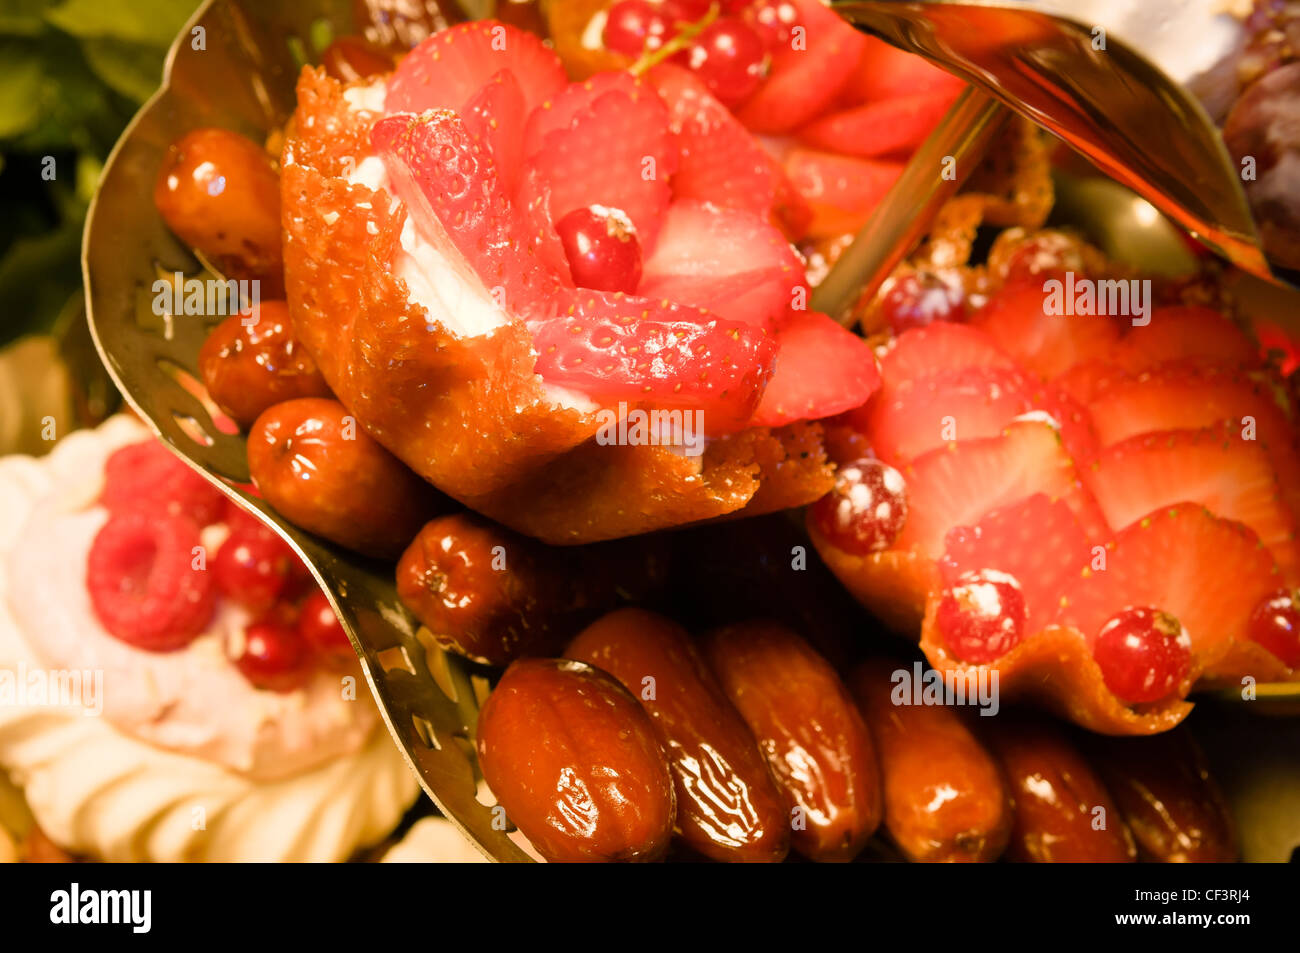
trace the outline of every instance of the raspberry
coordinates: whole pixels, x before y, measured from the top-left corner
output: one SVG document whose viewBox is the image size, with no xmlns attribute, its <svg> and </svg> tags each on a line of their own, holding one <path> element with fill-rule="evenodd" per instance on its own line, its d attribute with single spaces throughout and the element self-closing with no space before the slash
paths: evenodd
<svg viewBox="0 0 1300 953">
<path fill-rule="evenodd" d="M 121 447 L 109 457 L 104 466 L 105 483 L 100 502 L 107 509 L 115 511 L 147 501 L 168 513 L 189 516 L 202 527 L 218 521 L 224 511 L 225 496 L 155 439 Z"/>
<path fill-rule="evenodd" d="M 97 534 L 87 557 L 86 583 L 95 614 L 110 634 L 140 649 L 162 652 L 183 648 L 204 629 L 212 615 L 215 599 L 211 579 L 205 571 L 193 569 L 194 548 L 199 546 L 199 529 L 192 519 L 176 514 L 147 513 L 137 508 L 114 513 Z"/>
</svg>

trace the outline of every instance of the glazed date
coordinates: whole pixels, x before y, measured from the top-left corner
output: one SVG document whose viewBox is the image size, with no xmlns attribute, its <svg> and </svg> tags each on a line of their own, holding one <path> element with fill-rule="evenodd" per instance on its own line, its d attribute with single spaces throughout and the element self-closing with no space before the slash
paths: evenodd
<svg viewBox="0 0 1300 953">
<path fill-rule="evenodd" d="M 1158 735 L 1136 738 L 1107 738 L 1098 736 L 1087 739 L 1086 751 L 1118 805 L 1133 834 L 1143 857 L 1163 862 L 1234 862 L 1239 854 L 1234 821 L 1219 786 L 1210 775 L 1203 752 L 1187 729 L 1180 727 Z"/>
<path fill-rule="evenodd" d="M 413 48 L 429 36 L 465 19 L 457 0 L 353 0 L 353 20 L 366 39 L 380 47 L 394 53 L 403 53 Z"/>
<path fill-rule="evenodd" d="M 1266 250 L 1271 257 L 1292 269 L 1300 268 L 1300 178 L 1297 174 L 1297 160 L 1300 156 L 1300 134 L 1294 118 L 1300 106 L 1300 62 L 1293 62 L 1274 70 L 1248 86 L 1228 115 L 1223 130 L 1226 145 L 1239 169 L 1245 170 L 1243 163 L 1249 162 L 1254 174 L 1243 178 L 1243 185 Z"/>
<path fill-rule="evenodd" d="M 210 332 L 199 353 L 200 375 L 209 394 L 221 410 L 246 429 L 269 407 L 294 398 L 331 396 L 329 389 L 311 357 L 294 337 L 287 305 L 282 301 L 265 301 L 226 319 Z"/>
<path fill-rule="evenodd" d="M 279 177 L 271 159 L 262 147 L 245 137 L 225 129 L 203 128 L 187 133 L 169 148 L 154 185 L 154 203 L 169 228 L 185 243 L 198 251 L 228 278 L 260 281 L 263 298 L 283 294 Z"/>
<path fill-rule="evenodd" d="M 1035 718 L 1004 715 L 981 720 L 982 734 L 1005 771 L 1015 802 L 1015 817 L 1006 856 L 1010 860 L 1032 862 L 1131 862 L 1137 857 L 1133 838 L 1108 791 L 1091 767 L 1058 725 Z"/>
<path fill-rule="evenodd" d="M 321 58 L 321 65 L 329 76 L 343 83 L 362 81 L 388 73 L 394 69 L 395 61 L 386 49 L 362 37 L 354 36 L 344 36 L 336 40 L 327 47 Z"/>
<path fill-rule="evenodd" d="M 884 827 L 897 848 L 912 862 L 988 862 L 996 860 L 1008 843 L 1013 817 L 1012 801 L 999 766 L 951 708 L 935 705 L 895 705 L 891 697 L 893 690 L 892 676 L 899 664 L 881 659 L 861 663 L 850 676 L 850 685 L 876 743 L 883 778 L 884 796 Z"/>
<path fill-rule="evenodd" d="M 880 776 L 872 739 L 850 695 L 830 665 L 792 630 L 771 621 L 753 621 L 717 628 L 704 639 L 705 654 L 724 691 L 752 731 L 787 802 L 792 830 L 792 847 L 803 856 L 820 861 L 848 861 L 858 854 L 881 821 Z"/>
<path fill-rule="evenodd" d="M 653 861 L 660 858 L 668 846 L 674 823 L 674 790 L 668 764 L 647 715 L 629 693 L 609 674 L 574 660 L 523 659 L 508 668 L 482 708 L 478 721 L 478 759 L 484 778 L 508 816 L 544 858 L 553 862 Z"/>
<path fill-rule="evenodd" d="M 303 398 L 276 404 L 258 417 L 248 437 L 248 461 L 253 482 L 266 501 L 287 519 L 303 529 L 366 555 L 394 558 L 440 505 L 440 495 L 362 430 L 343 405 L 332 399 Z"/>
<path fill-rule="evenodd" d="M 645 610 L 626 608 L 606 615 L 579 634 L 564 653 L 610 673 L 632 692 L 648 715 L 673 773 L 677 806 L 676 831 L 684 843 L 705 856 L 721 861 L 776 862 L 784 859 L 789 849 L 790 827 L 785 806 L 750 730 L 729 701 L 688 633 L 673 621 Z"/>
<path fill-rule="evenodd" d="M 576 630 L 626 600 L 637 600 L 662 585 L 666 571 L 664 548 L 655 538 L 639 538 L 579 547 L 551 547 L 505 529 L 473 513 L 439 516 L 425 525 L 403 554 L 397 566 L 397 587 L 400 598 L 443 648 L 482 663 L 501 666 L 526 655 L 557 655 Z"/>
</svg>

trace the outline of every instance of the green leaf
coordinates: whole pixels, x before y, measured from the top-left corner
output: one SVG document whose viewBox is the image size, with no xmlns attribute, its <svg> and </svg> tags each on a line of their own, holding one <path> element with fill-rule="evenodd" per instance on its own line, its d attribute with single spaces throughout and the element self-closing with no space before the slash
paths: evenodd
<svg viewBox="0 0 1300 953">
<path fill-rule="evenodd" d="M 137 103 L 146 101 L 160 85 L 165 52 L 162 48 L 109 37 L 83 39 L 82 46 L 87 62 L 96 75 L 113 90 Z"/>
<path fill-rule="evenodd" d="M 36 125 L 40 117 L 40 98 L 44 81 L 41 57 L 19 40 L 0 41 L 0 103 L 0 138 L 10 138 L 28 131 Z"/>
<path fill-rule="evenodd" d="M 56 230 L 40 236 L 16 240 L 0 263 L 0 299 L 6 303 L 0 322 L 0 345 L 32 331 L 44 331 L 52 326 L 64 305 L 80 284 L 80 271 L 77 253 L 80 245 L 81 221 L 70 218 Z"/>
<path fill-rule="evenodd" d="M 66 0 L 46 13 L 46 20 L 68 33 L 78 37 L 108 37 L 126 41 L 164 47 L 168 47 L 197 6 L 196 0 Z"/>
<path fill-rule="evenodd" d="M 45 30 L 44 13 L 49 4 L 46 0 L 0 0 L 0 34 L 30 36 L 34 36 Z"/>
</svg>

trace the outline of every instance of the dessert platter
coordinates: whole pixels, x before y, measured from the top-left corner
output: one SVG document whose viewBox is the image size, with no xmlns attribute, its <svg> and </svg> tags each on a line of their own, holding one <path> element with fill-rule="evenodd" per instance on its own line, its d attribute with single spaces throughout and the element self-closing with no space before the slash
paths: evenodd
<svg viewBox="0 0 1300 953">
<path fill-rule="evenodd" d="M 821 0 L 556 0 L 552 2 L 252 4 L 205 4 L 173 50 L 166 83 L 111 159 L 87 231 L 85 265 L 91 332 L 133 411 L 62 439 L 47 457 L 0 459 L 0 666 L 103 673 L 103 706 L 0 706 L 0 766 L 24 793 L 34 837 L 89 860 L 340 859 L 388 855 L 391 860 L 698 861 L 1285 861 L 1300 844 L 1295 793 L 1268 796 L 1216 775 L 1217 754 L 1245 732 L 1287 761 L 1300 694 L 1300 451 L 1296 292 L 1246 272 L 1295 267 L 1294 80 L 1287 5 L 1256 2 L 1193 111 L 1219 148 L 1205 168 L 1258 158 L 1260 177 L 1230 184 L 1229 204 L 1254 214 L 1198 241 L 1126 190 L 1116 202 L 1173 238 L 1170 269 L 1127 260 L 1114 236 L 1062 217 L 1071 183 L 1100 175 L 1017 108 L 996 121 L 935 203 L 916 207 L 916 242 L 889 249 L 846 307 L 819 312 L 819 288 L 854 271 L 881 215 L 973 96 L 968 79 L 851 23 Z M 175 302 L 212 285 L 256 289 L 223 314 Z"/>
</svg>

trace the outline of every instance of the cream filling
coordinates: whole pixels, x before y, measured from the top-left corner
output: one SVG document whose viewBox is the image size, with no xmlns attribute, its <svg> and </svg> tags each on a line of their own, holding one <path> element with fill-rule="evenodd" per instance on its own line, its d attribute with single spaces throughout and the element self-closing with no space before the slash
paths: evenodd
<svg viewBox="0 0 1300 953">
<path fill-rule="evenodd" d="M 476 337 L 490 334 L 509 323 L 511 317 L 499 306 L 500 294 L 495 297 L 465 263 L 451 260 L 445 249 L 420 233 L 413 216 L 407 215 L 400 237 L 401 250 L 394 263 L 394 270 L 407 286 L 409 303 L 421 308 L 458 337 Z M 362 186 L 373 191 L 385 190 L 392 194 L 391 182 L 386 165 L 381 157 L 373 155 L 362 159 L 348 176 L 349 184 Z M 542 381 L 546 401 L 559 407 L 593 414 L 600 406 L 584 392 Z M 394 207 L 400 207 L 400 200 L 394 196 Z"/>
</svg>

